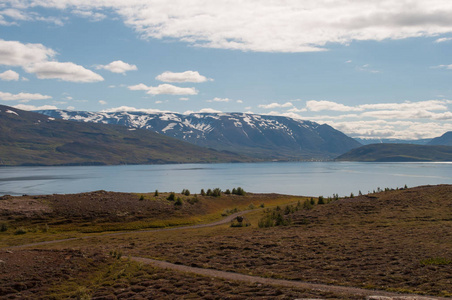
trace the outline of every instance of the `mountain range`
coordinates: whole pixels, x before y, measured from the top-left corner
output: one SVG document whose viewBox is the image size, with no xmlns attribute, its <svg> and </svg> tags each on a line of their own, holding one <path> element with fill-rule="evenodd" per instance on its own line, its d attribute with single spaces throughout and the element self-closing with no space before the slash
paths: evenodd
<svg viewBox="0 0 452 300">
<path fill-rule="evenodd" d="M 269 116 L 241 113 L 194 113 L 189 115 L 170 113 L 120 112 L 95 112 L 56 110 L 43 110 L 38 112 L 53 118 L 83 122 L 123 125 L 130 128 L 145 129 L 197 145 L 214 149 L 220 151 L 228 151 L 265 160 L 320 160 L 331 159 L 352 149 L 362 145 L 348 136 L 326 124 L 321 125 L 314 122 L 299 120 L 281 116 Z"/>
<path fill-rule="evenodd" d="M 180 163 L 225 162 L 236 162 L 253 161 L 253 159 L 232 153 L 218 151 L 201 147 L 162 135 L 149 130 L 132 128 L 116 125 L 74 122 L 57 119 L 40 114 L 0 105 L 0 165 L 4 166 L 23 165 L 106 165 L 129 164 Z"/>
<path fill-rule="evenodd" d="M 335 159 L 339 161 L 351 161 L 374 162 L 429 162 L 452 161 L 452 146 L 436 145 L 397 144 L 370 144 L 351 150 Z"/>
</svg>

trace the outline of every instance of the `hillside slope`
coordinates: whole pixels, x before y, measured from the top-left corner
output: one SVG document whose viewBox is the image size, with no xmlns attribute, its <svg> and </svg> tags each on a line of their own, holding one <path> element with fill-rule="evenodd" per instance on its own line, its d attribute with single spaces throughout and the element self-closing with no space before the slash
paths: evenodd
<svg viewBox="0 0 452 300">
<path fill-rule="evenodd" d="M 337 130 L 325 124 L 321 125 L 317 123 L 278 116 L 268 116 L 239 113 L 196 113 L 187 115 L 171 113 L 164 113 L 150 114 L 142 112 L 87 112 L 79 111 L 47 110 L 40 113 L 56 118 L 86 122 L 117 124 L 133 128 L 143 128 L 201 146 L 221 150 L 231 151 L 267 160 L 277 159 L 292 160 L 330 159 L 361 145 L 361 144 Z"/>
<path fill-rule="evenodd" d="M 452 161 L 452 146 L 435 146 L 406 144 L 372 144 L 370 145 L 366 145 L 356 149 L 354 149 L 336 158 L 336 160 L 343 161 L 353 161 L 376 162 L 398 162 L 421 161 Z"/>
<path fill-rule="evenodd" d="M 439 145 L 452 146 L 452 131 L 450 131 L 445 133 L 441 136 L 433 139 L 427 144 L 430 145 Z"/>
<path fill-rule="evenodd" d="M 6 166 L 19 165 L 92 165 L 178 163 L 248 161 L 251 159 L 231 153 L 225 153 L 200 147 L 161 135 L 148 130 L 132 129 L 123 126 L 89 123 L 82 123 L 59 120 L 36 113 L 24 111 L 6 106 L 0 106 L 0 165 Z"/>
</svg>

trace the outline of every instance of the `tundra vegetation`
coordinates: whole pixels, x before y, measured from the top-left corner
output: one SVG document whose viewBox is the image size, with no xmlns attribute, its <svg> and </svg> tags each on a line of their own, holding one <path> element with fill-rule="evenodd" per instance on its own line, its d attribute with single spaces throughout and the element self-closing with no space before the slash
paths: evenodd
<svg viewBox="0 0 452 300">
<path fill-rule="evenodd" d="M 81 194 L 13 197 L 4 195 L 0 200 L 0 298 L 73 299 L 108 299 L 157 297 L 163 299 L 188 298 L 233 298 L 242 299 L 253 297 L 286 299 L 307 298 L 360 299 L 364 297 L 346 293 L 340 294 L 212 278 L 163 269 L 134 261 L 129 257 L 146 257 L 194 267 L 227 271 L 256 276 L 415 294 L 451 297 L 452 255 L 452 184 L 399 189 L 379 188 L 373 193 L 342 197 L 336 194 L 328 197 L 300 197 L 271 194 L 246 193 L 242 196 L 221 192 L 220 197 L 198 194 L 174 193 L 174 200 L 168 200 L 171 193 L 128 194 L 100 191 Z M 235 221 L 216 226 L 192 229 L 188 228 L 166 231 L 160 228 L 172 226 L 209 223 L 234 213 L 247 211 L 240 226 L 231 226 Z M 55 239 L 77 237 L 62 243 L 46 244 L 13 249 L 6 247 Z M 117 235 L 111 235 L 111 231 L 124 231 Z"/>
</svg>

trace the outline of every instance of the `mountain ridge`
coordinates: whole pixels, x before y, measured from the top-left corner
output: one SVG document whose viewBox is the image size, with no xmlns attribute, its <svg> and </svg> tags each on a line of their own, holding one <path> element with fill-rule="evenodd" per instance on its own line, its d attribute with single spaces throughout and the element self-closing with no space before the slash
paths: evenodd
<svg viewBox="0 0 452 300">
<path fill-rule="evenodd" d="M 42 110 L 38 112 L 51 117 L 75 121 L 114 124 L 122 125 L 133 128 L 141 128 L 146 129 L 200 146 L 215 149 L 219 151 L 229 151 L 266 160 L 320 160 L 331 159 L 354 148 L 361 146 L 360 143 L 328 125 L 280 116 L 270 116 L 241 113 L 194 113 L 187 115 L 172 113 L 149 113 L 136 111 L 132 112 L 93 112 L 58 110 Z"/>
<path fill-rule="evenodd" d="M 337 161 L 349 161 L 372 162 L 424 162 L 447 161 L 452 161 L 452 146 L 434 145 L 397 144 L 370 144 L 351 150 L 348 152 L 343 154 L 336 158 Z"/>
<path fill-rule="evenodd" d="M 148 130 L 129 128 L 119 125 L 72 122 L 49 117 L 42 114 L 21 110 L 6 106 L 0 105 L 0 165 L 4 166 L 27 165 L 104 165 L 137 164 L 180 163 L 244 162 L 254 159 L 231 153 L 227 153 L 201 147 L 162 135 Z"/>
</svg>

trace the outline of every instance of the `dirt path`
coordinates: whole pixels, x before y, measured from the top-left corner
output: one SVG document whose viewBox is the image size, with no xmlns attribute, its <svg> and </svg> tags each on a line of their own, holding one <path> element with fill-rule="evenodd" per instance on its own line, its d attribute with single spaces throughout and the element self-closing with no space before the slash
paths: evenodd
<svg viewBox="0 0 452 300">
<path fill-rule="evenodd" d="M 238 216 L 245 214 L 252 210 L 247 210 L 245 211 L 241 211 L 230 215 L 225 218 L 211 223 L 183 226 L 179 227 L 163 228 L 144 230 L 126 231 L 110 233 L 106 234 L 89 236 L 62 239 L 49 241 L 39 242 L 20 245 L 14 246 L 9 246 L 0 248 L 1 249 L 6 249 L 10 250 L 31 247 L 60 243 L 76 240 L 81 240 L 99 237 L 103 237 L 123 235 L 131 233 L 161 232 L 162 231 L 171 231 L 185 229 L 195 229 L 199 228 L 212 227 L 228 223 Z"/>
<path fill-rule="evenodd" d="M 138 257 L 130 257 L 131 260 L 142 263 L 151 264 L 157 267 L 207 276 L 229 280 L 240 281 L 251 283 L 258 283 L 272 285 L 282 286 L 328 292 L 345 294 L 362 296 L 368 299 L 381 300 L 431 300 L 452 299 L 450 298 L 434 297 L 405 294 L 398 294 L 385 291 L 362 289 L 358 288 L 320 284 L 306 282 L 266 278 L 235 273 L 187 266 L 174 264 L 168 262 L 156 260 L 148 258 Z M 81 240 L 98 237 L 125 235 L 125 234 L 141 232 L 154 232 L 171 231 L 183 229 L 193 229 L 217 226 L 231 222 L 236 217 L 247 213 L 251 211 L 249 210 L 232 214 L 221 220 L 206 224 L 191 225 L 187 226 L 146 230 L 134 231 L 118 232 L 100 235 L 71 238 L 12 246 L 0 248 L 10 250 L 38 246 L 59 243 L 76 240 Z"/>
<path fill-rule="evenodd" d="M 141 257 L 130 257 L 131 260 L 142 263 L 153 265 L 160 268 L 165 268 L 178 271 L 192 273 L 205 276 L 237 281 L 242 281 L 250 283 L 257 283 L 313 290 L 325 292 L 339 293 L 343 294 L 356 295 L 370 298 L 367 299 L 386 300 L 392 299 L 395 300 L 403 299 L 408 300 L 418 300 L 451 299 L 449 298 L 433 297 L 404 294 L 400 294 L 383 291 L 363 289 L 351 287 L 338 286 L 319 284 L 297 281 L 284 280 L 259 277 L 230 272 L 221 271 L 210 269 L 206 269 L 174 264 L 167 262 Z"/>
</svg>

